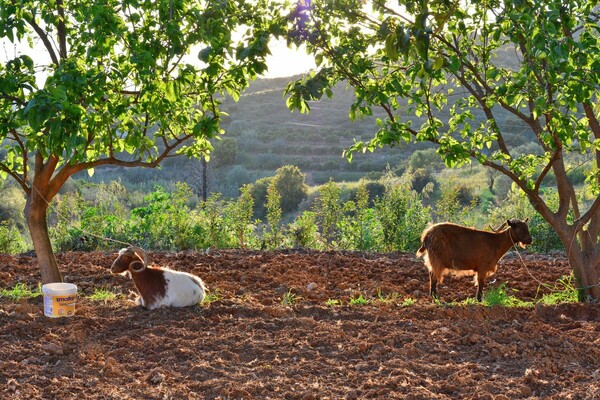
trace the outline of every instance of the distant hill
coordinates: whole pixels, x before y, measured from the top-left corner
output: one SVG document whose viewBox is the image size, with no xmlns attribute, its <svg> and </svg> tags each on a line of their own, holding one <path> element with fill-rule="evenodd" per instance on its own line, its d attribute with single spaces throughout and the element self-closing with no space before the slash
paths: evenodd
<svg viewBox="0 0 600 400">
<path fill-rule="evenodd" d="M 342 151 L 353 143 L 354 139 L 369 140 L 376 129 L 375 116 L 357 121 L 350 121 L 348 114 L 350 106 L 354 100 L 353 92 L 341 85 L 335 89 L 333 98 L 311 103 L 311 112 L 307 114 L 292 112 L 286 107 L 283 92 L 288 83 L 300 77 L 255 80 L 237 102 L 230 99 L 225 100 L 223 108 L 229 115 L 221 123 L 226 132 L 221 141 L 214 140 L 216 150 L 209 164 L 209 191 L 220 192 L 227 196 L 236 196 L 241 184 L 251 183 L 262 177 L 274 175 L 277 168 L 289 164 L 296 165 L 305 173 L 309 184 L 321 184 L 332 178 L 336 181 L 356 181 L 370 172 L 383 172 L 387 166 L 396 167 L 416 149 L 426 147 L 422 144 L 389 149 L 382 149 L 374 153 L 357 154 L 351 164 L 342 155 Z M 200 161 L 178 157 L 167 160 L 158 170 L 130 169 L 118 167 L 96 170 L 94 177 L 88 178 L 86 173 L 80 173 L 77 177 L 97 182 L 111 180 L 118 176 L 125 185 L 149 189 L 157 183 L 168 187 L 176 181 L 186 181 L 194 187 L 198 185 L 201 167 Z M 235 158 L 228 153 L 226 161 L 220 160 L 221 151 L 226 145 L 235 147 Z"/>
<path fill-rule="evenodd" d="M 293 113 L 286 107 L 283 92 L 288 83 L 300 78 L 296 76 L 287 78 L 261 79 L 253 82 L 236 103 L 230 99 L 225 99 L 222 109 L 228 113 L 221 125 L 227 133 L 213 143 L 215 150 L 208 165 L 208 192 L 220 192 L 226 197 L 236 197 L 240 186 L 274 174 L 279 167 L 290 164 L 298 166 L 307 176 L 307 183 L 313 185 L 325 183 L 331 178 L 337 181 L 357 181 L 369 173 L 383 173 L 387 167 L 402 170 L 411 154 L 416 150 L 430 147 L 425 143 L 412 144 L 391 148 L 379 149 L 373 153 L 355 154 L 352 164 L 342 157 L 342 151 L 356 140 L 369 141 L 377 129 L 375 122 L 377 117 L 385 117 L 376 107 L 373 116 L 357 121 L 350 121 L 349 110 L 354 100 L 354 92 L 343 84 L 336 86 L 332 99 L 325 98 L 311 104 L 310 114 Z M 158 170 L 128 169 L 117 167 L 97 171 L 92 181 L 107 181 L 119 177 L 126 186 L 147 190 L 158 184 L 170 188 L 178 181 L 185 181 L 194 188 L 199 187 L 202 168 L 200 160 L 190 160 L 183 157 L 169 158 Z M 509 132 L 505 138 L 508 143 L 522 147 L 524 151 L 535 152 L 537 147 L 530 139 L 526 128 L 507 113 L 497 109 L 501 128 Z M 476 118 L 485 118 L 479 112 L 473 111 Z M 79 177 L 87 178 L 86 173 L 80 173 Z"/>
</svg>

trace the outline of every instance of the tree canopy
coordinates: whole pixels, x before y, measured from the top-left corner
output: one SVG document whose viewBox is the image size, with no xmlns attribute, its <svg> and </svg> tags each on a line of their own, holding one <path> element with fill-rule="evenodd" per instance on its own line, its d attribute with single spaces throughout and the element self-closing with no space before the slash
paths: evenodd
<svg viewBox="0 0 600 400">
<path fill-rule="evenodd" d="M 599 198 L 600 134 L 598 91 L 600 79 L 600 11 L 597 1 L 488 0 L 484 1 L 430 0 L 392 2 L 352 0 L 328 1 L 298 2 L 289 26 L 291 42 L 306 44 L 319 66 L 318 70 L 288 86 L 288 106 L 306 112 L 310 110 L 310 102 L 332 94 L 331 87 L 344 80 L 355 91 L 356 99 L 350 110 L 352 119 L 373 114 L 376 108 L 383 111 L 374 138 L 368 142 L 358 141 L 345 152 L 350 159 L 356 151 L 372 151 L 379 147 L 400 145 L 414 141 L 427 141 L 436 145 L 438 153 L 448 166 L 458 166 L 475 161 L 506 175 L 527 195 L 532 205 L 557 231 L 566 249 L 584 297 L 600 299 L 599 279 L 600 247 L 597 243 L 600 230 Z M 515 122 L 533 144 L 531 151 L 521 151 L 511 139 Z M 587 178 L 584 187 L 575 187 L 567 173 L 574 168 L 585 168 Z M 558 208 L 551 207 L 547 197 L 558 195 Z"/>
<path fill-rule="evenodd" d="M 47 56 L 33 58 L 23 53 L 16 54 L 0 64 L 0 141 L 4 149 L 0 156 L 0 177 L 13 177 L 27 194 L 26 212 L 35 249 L 41 261 L 43 282 L 59 280 L 45 228 L 46 208 L 68 178 L 77 172 L 107 165 L 131 167 L 154 167 L 167 157 L 182 154 L 189 156 L 207 156 L 212 147 L 209 140 L 219 133 L 220 105 L 223 96 L 239 97 L 249 81 L 265 71 L 269 37 L 277 32 L 281 24 L 270 2 L 264 0 L 204 1 L 176 0 L 142 1 L 136 0 L 76 1 L 0 0 L 0 38 L 16 44 L 28 44 L 40 49 Z"/>
</svg>

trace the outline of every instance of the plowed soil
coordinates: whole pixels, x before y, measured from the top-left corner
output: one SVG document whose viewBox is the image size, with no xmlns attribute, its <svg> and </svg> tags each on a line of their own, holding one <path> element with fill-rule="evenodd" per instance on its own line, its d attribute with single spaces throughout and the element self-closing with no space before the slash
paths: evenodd
<svg viewBox="0 0 600 400">
<path fill-rule="evenodd" d="M 111 276 L 108 269 L 115 256 L 111 253 L 70 253 L 58 255 L 64 281 L 77 284 L 80 292 L 75 316 L 51 319 L 43 315 L 42 296 L 19 302 L 0 297 L 0 399 L 474 399 L 600 399 L 600 305 L 582 304 L 514 308 L 432 303 L 427 294 L 429 277 L 421 261 L 412 255 L 295 251 L 269 252 L 219 251 L 208 253 L 150 253 L 150 262 L 202 276 L 213 294 L 211 302 L 189 308 L 146 310 L 131 302 L 132 281 L 123 276 Z M 552 290 L 547 286 L 570 272 L 565 258 L 534 255 L 519 257 L 509 254 L 503 259 L 491 285 L 503 284 L 520 300 L 533 300 Z M 20 282 L 36 288 L 40 278 L 35 257 L 0 255 L 0 288 L 10 288 Z M 476 294 L 470 277 L 447 278 L 438 290 L 444 302 L 461 301 Z M 99 288 L 119 294 L 116 300 L 96 301 L 89 298 Z M 350 300 L 363 297 L 369 304 L 350 304 Z"/>
</svg>

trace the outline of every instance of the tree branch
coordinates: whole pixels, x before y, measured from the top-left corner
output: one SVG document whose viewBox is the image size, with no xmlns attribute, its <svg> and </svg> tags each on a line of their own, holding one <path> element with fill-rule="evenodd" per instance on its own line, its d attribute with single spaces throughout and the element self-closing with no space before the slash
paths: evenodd
<svg viewBox="0 0 600 400">
<path fill-rule="evenodd" d="M 24 107 L 28 104 L 28 102 L 22 99 L 15 96 L 12 96 L 5 93 L 1 93 L 0 91 L 0 99 L 5 99 L 16 103 Z"/>
<path fill-rule="evenodd" d="M 46 32 L 36 23 L 34 19 L 30 19 L 26 18 L 27 23 L 32 27 L 42 41 L 44 45 L 50 56 L 53 63 L 58 66 L 59 64 L 59 60 L 54 50 Z"/>
<path fill-rule="evenodd" d="M 594 201 L 588 210 L 578 219 L 574 221 L 574 225 L 580 229 L 584 227 L 584 226 L 598 215 L 600 208 L 600 195 Z M 598 226 L 590 226 L 589 232 L 592 236 L 592 238 L 595 242 L 598 235 Z"/>
<path fill-rule="evenodd" d="M 78 172 L 88 169 L 109 165 L 128 167 L 133 167 L 154 168 L 160 164 L 163 160 L 169 156 L 171 152 L 184 142 L 191 138 L 191 135 L 184 135 L 176 140 L 165 148 L 159 156 L 154 160 L 150 162 L 141 161 L 141 158 L 131 161 L 121 160 L 113 156 L 93 161 L 72 165 L 65 164 L 51 180 L 48 186 L 49 188 L 47 195 L 48 199 L 52 199 L 67 180 L 70 177 Z"/>
<path fill-rule="evenodd" d="M 11 128 L 10 131 L 13 136 L 14 139 L 18 144 L 20 148 L 23 155 L 23 182 L 26 183 L 28 179 L 28 152 L 27 152 L 25 144 L 21 138 L 16 130 Z"/>
<path fill-rule="evenodd" d="M 58 21 L 57 29 L 59 44 L 59 54 L 62 60 L 67 58 L 66 22 L 65 19 L 65 11 L 64 7 L 63 0 L 56 0 L 56 4 L 58 16 L 59 16 Z"/>
<path fill-rule="evenodd" d="M 29 193 L 30 189 L 27 185 L 27 183 L 25 179 L 15 172 L 9 168 L 2 162 L 0 162 L 0 170 L 1 170 L 5 172 L 15 180 L 22 188 L 25 192 L 27 194 Z"/>
</svg>

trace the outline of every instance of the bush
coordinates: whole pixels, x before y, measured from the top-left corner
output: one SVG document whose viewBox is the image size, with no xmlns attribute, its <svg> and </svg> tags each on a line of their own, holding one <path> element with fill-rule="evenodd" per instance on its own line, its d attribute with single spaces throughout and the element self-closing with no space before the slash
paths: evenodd
<svg viewBox="0 0 600 400">
<path fill-rule="evenodd" d="M 321 236 L 327 247 L 334 247 L 339 236 L 338 223 L 342 218 L 343 214 L 339 198 L 341 190 L 331 179 L 329 183 L 322 188 L 319 196 L 316 200 L 314 206 L 314 211 L 316 215 L 318 224 L 321 230 Z"/>
<path fill-rule="evenodd" d="M 288 213 L 296 211 L 299 205 L 307 196 L 308 192 L 308 188 L 305 182 L 305 176 L 297 166 L 287 165 L 276 170 L 276 176 L 259 179 L 252 185 L 251 192 L 254 202 L 254 217 L 261 219 L 265 219 L 266 213 L 267 189 L 273 180 L 281 197 L 281 202 L 280 206 L 283 213 Z"/>
<path fill-rule="evenodd" d="M 461 224 L 465 224 L 468 216 L 470 215 L 476 203 L 469 191 L 465 186 L 458 184 L 452 179 L 441 185 L 440 193 L 440 197 L 435 205 L 435 210 L 436 220 L 439 222 L 452 222 Z"/>
<path fill-rule="evenodd" d="M 412 252 L 416 251 L 420 245 L 420 237 L 431 218 L 431 213 L 429 207 L 425 207 L 422 202 L 420 197 L 416 191 L 410 190 L 404 185 L 397 185 L 387 190 L 386 195 L 375 203 L 376 216 L 381 224 L 383 237 L 383 249 L 387 251 L 400 250 L 398 251 Z"/>
<path fill-rule="evenodd" d="M 302 174 L 300 170 L 297 166 L 289 165 L 285 165 L 277 170 L 274 179 L 277 190 L 281 196 L 281 209 L 283 213 L 289 213 L 297 210 L 300 203 L 307 197 L 308 189 L 307 185 L 305 183 L 305 174 Z"/>
<path fill-rule="evenodd" d="M 377 250 L 382 238 L 382 232 L 381 227 L 373 209 L 368 207 L 370 197 L 365 185 L 361 185 L 357 190 L 354 201 L 349 201 L 344 204 L 344 215 L 339 224 L 340 233 L 341 237 L 339 246 L 345 249 L 356 250 Z"/>
<path fill-rule="evenodd" d="M 251 186 L 250 192 L 254 200 L 253 209 L 253 215 L 255 218 L 262 219 L 266 216 L 266 205 L 267 189 L 273 177 L 266 177 L 258 180 L 253 184 Z"/>
<path fill-rule="evenodd" d="M 231 165 L 235 163 L 237 155 L 239 151 L 239 146 L 237 140 L 234 138 L 224 138 L 219 141 L 215 141 L 214 149 L 210 158 L 213 159 L 217 167 L 221 167 Z"/>
<path fill-rule="evenodd" d="M 145 198 L 147 205 L 132 210 L 128 228 L 129 241 L 149 248 L 166 250 L 185 249 L 197 249 L 199 240 L 195 237 L 194 222 L 195 218 L 187 204 L 193 194 L 189 186 L 184 183 L 178 183 L 176 192 L 171 194 L 166 192 L 162 187 L 157 186 L 154 192 L 150 194 Z"/>
<path fill-rule="evenodd" d="M 15 254 L 20 253 L 26 251 L 26 247 L 25 242 L 19 231 L 14 224 L 10 224 L 7 222 L 0 222 L 0 253 L 11 254 Z"/>
<path fill-rule="evenodd" d="M 437 182 L 433 176 L 431 169 L 427 168 L 420 168 L 409 173 L 411 185 L 412 189 L 419 193 L 423 192 L 423 191 L 428 184 Z"/>
<path fill-rule="evenodd" d="M 319 248 L 319 242 L 317 232 L 316 214 L 312 211 L 305 211 L 298 217 L 295 220 L 288 228 L 288 232 L 292 247 L 297 248 Z"/>
<path fill-rule="evenodd" d="M 12 222 L 17 228 L 24 229 L 26 226 L 23 210 L 24 210 L 26 202 L 24 194 L 20 188 L 13 186 L 8 186 L 0 189 L 0 197 L 2 200 L 0 203 L 0 221 L 6 220 Z"/>
<path fill-rule="evenodd" d="M 266 206 L 267 212 L 267 223 L 268 231 L 265 236 L 265 242 L 269 249 L 279 248 L 282 244 L 282 233 L 280 224 L 281 224 L 282 213 L 281 206 L 281 196 L 277 188 L 277 181 L 272 179 L 271 183 L 267 189 L 267 202 Z"/>
<path fill-rule="evenodd" d="M 236 246 L 242 248 L 247 248 L 253 240 L 254 225 L 252 221 L 253 211 L 253 206 L 254 202 L 251 193 L 251 185 L 245 185 L 240 190 L 240 195 L 236 201 L 232 201 L 227 204 L 224 209 L 225 219 L 227 226 L 230 226 L 234 233 L 237 240 Z"/>
</svg>

